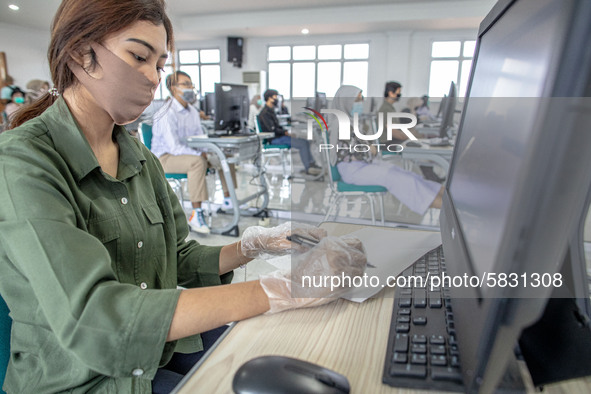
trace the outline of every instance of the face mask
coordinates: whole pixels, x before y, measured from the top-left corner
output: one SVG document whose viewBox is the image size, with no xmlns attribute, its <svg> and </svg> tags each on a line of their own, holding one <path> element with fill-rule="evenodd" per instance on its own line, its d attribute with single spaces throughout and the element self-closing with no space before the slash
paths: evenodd
<svg viewBox="0 0 591 394">
<path fill-rule="evenodd" d="M 273 107 L 274 106 L 277 106 L 278 104 L 278 99 L 274 99 L 272 102 Z"/>
<path fill-rule="evenodd" d="M 190 103 L 191 104 L 195 103 L 197 100 L 197 98 L 196 93 L 194 89 L 183 89 L 182 92 L 182 99 L 186 102 Z"/>
<path fill-rule="evenodd" d="M 18 104 L 23 104 L 25 101 L 24 97 L 15 97 L 16 98 L 12 101 L 15 103 Z"/>
<path fill-rule="evenodd" d="M 90 93 L 96 101 L 111 117 L 115 124 L 122 125 L 130 123 L 137 119 L 151 102 L 157 86 L 142 74 L 117 56 L 99 44 L 93 43 L 91 45 L 96 54 L 98 66 L 103 71 L 100 80 L 90 76 L 79 64 L 72 60 L 68 61 L 68 65 L 79 81 Z"/>
<path fill-rule="evenodd" d="M 399 101 L 402 95 L 400 94 L 402 93 L 398 93 L 396 96 L 396 101 Z"/>
<path fill-rule="evenodd" d="M 260 98 L 257 102 L 258 107 L 259 106 L 262 106 L 263 102 Z"/>
<path fill-rule="evenodd" d="M 351 111 L 351 115 L 354 115 L 355 113 L 362 114 L 363 112 L 363 103 L 360 101 L 354 103 Z"/>
</svg>

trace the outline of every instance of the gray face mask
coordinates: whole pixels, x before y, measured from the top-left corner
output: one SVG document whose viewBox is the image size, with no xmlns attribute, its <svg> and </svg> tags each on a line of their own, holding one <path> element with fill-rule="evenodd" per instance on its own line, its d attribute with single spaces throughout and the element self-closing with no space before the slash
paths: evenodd
<svg viewBox="0 0 591 394">
<path fill-rule="evenodd" d="M 68 66 L 75 75 L 80 83 L 87 89 L 97 102 L 111 117 L 115 124 L 122 125 L 130 123 L 137 119 L 152 101 L 157 86 L 141 73 L 98 43 L 92 43 L 91 46 L 96 55 L 98 66 L 102 71 L 102 76 L 99 80 L 91 76 L 79 64 L 72 60 L 68 61 Z"/>
<path fill-rule="evenodd" d="M 182 99 L 186 102 L 192 104 L 196 102 L 197 100 L 197 96 L 195 90 L 196 89 L 183 89 L 182 92 Z"/>
</svg>

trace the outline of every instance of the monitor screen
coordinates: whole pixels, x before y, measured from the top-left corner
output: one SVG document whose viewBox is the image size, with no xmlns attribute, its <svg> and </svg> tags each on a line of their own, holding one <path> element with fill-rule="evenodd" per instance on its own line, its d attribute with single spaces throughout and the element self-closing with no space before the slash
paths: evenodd
<svg viewBox="0 0 591 394">
<path fill-rule="evenodd" d="M 213 116 L 215 112 L 215 93 L 205 93 L 205 94 L 202 99 L 202 105 L 201 109 L 205 112 L 205 114 L 209 116 Z"/>
<path fill-rule="evenodd" d="M 245 85 L 241 85 L 222 83 L 215 83 L 215 117 L 214 122 L 216 131 L 224 130 L 231 134 L 243 133 L 247 124 L 249 107 L 249 100 L 248 87 Z"/>
<path fill-rule="evenodd" d="M 315 108 L 313 108 L 317 111 L 328 108 L 328 102 L 326 97 L 326 93 L 320 92 L 316 92 L 315 96 L 316 98 L 315 104 Z"/>
<path fill-rule="evenodd" d="M 450 128 L 452 128 L 454 124 L 454 117 L 457 101 L 457 95 L 456 84 L 452 81 L 450 85 L 449 93 L 442 101 L 440 106 L 442 114 L 442 119 L 439 132 L 439 137 L 444 138 L 449 137 L 448 133 Z"/>
<path fill-rule="evenodd" d="M 459 286 L 450 288 L 454 303 L 455 326 L 462 359 L 462 371 L 467 392 L 493 392 L 514 356 L 513 351 L 524 328 L 536 323 L 545 312 L 549 297 L 560 297 L 564 287 L 531 286 L 529 281 L 491 285 L 491 275 L 516 273 L 529 280 L 532 274 L 562 274 L 565 266 L 572 270 L 571 281 L 587 281 L 583 263 L 572 257 L 570 246 L 587 206 L 586 198 L 591 184 L 591 161 L 584 152 L 591 149 L 591 135 L 581 132 L 590 119 L 589 103 L 567 99 L 590 96 L 591 92 L 591 52 L 587 40 L 591 33 L 591 3 L 586 0 L 500 0 L 480 26 L 476 50 L 440 218 L 443 246 L 450 276 L 468 276 L 481 279 L 480 286 Z M 568 340 L 569 335 L 558 329 L 552 339 Z M 586 286 L 578 286 L 584 290 L 582 297 L 588 299 Z M 549 363 L 559 358 L 549 357 L 544 362 Z M 544 348 L 545 344 L 538 342 L 538 348 Z"/>
<path fill-rule="evenodd" d="M 464 110 L 461 139 L 456 143 L 456 150 L 461 153 L 454 164 L 454 170 L 449 189 L 474 267 L 474 274 L 479 275 L 492 270 L 504 228 L 509 218 L 511 200 L 516 191 L 519 171 L 525 161 L 525 147 L 535 132 L 534 125 L 538 100 L 532 98 L 542 96 L 551 64 L 558 55 L 558 47 L 552 44 L 562 25 L 561 13 L 555 11 L 548 0 L 536 2 L 516 2 L 480 39 L 478 56 L 473 72 L 471 86 Z M 528 100 L 521 97 L 533 97 Z"/>
</svg>

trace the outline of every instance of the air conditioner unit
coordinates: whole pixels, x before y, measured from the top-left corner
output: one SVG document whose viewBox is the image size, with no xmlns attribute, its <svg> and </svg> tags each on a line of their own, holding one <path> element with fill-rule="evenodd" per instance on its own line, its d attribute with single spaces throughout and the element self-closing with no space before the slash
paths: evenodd
<svg viewBox="0 0 591 394">
<path fill-rule="evenodd" d="M 242 82 L 245 84 L 257 84 L 266 83 L 266 72 L 264 71 L 244 71 L 242 74 Z"/>
</svg>

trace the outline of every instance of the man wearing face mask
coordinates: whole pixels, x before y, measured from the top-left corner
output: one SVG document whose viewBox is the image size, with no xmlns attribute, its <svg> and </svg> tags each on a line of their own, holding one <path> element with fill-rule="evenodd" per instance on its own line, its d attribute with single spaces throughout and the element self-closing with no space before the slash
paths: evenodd
<svg viewBox="0 0 591 394">
<path fill-rule="evenodd" d="M 399 101 L 402 95 L 401 88 L 402 90 L 402 86 L 399 82 L 392 81 L 385 83 L 384 101 L 378 110 L 378 114 L 382 112 L 383 119 L 387 119 L 387 113 L 399 112 L 394 106 L 395 103 Z M 392 139 L 388 140 L 385 132 L 380 137 L 380 143 L 388 145 L 391 144 L 401 144 L 409 138 L 400 130 L 394 129 L 392 133 Z M 423 138 L 423 136 L 415 132 L 411 129 L 410 131 L 418 138 Z M 403 121 L 398 122 L 403 124 Z"/>
<path fill-rule="evenodd" d="M 284 129 L 279 123 L 275 110 L 278 104 L 278 90 L 269 89 L 264 92 L 265 105 L 259 115 L 259 121 L 261 132 L 270 132 L 275 134 L 275 138 L 271 140 L 271 145 L 287 145 L 298 149 L 300 157 L 304 166 L 304 173 L 311 175 L 319 175 L 322 169 L 315 164 L 311 155 L 309 143 L 307 140 L 296 138 L 291 136 L 288 130 Z"/>
<path fill-rule="evenodd" d="M 205 176 L 208 166 L 219 168 L 220 164 L 216 155 L 207 155 L 206 153 L 190 147 L 186 143 L 186 137 L 205 134 L 201 126 L 199 111 L 192 105 L 197 99 L 195 89 L 190 77 L 186 72 L 177 71 L 166 78 L 166 85 L 172 96 L 159 112 L 154 115 L 153 124 L 152 152 L 158 157 L 165 171 L 173 173 L 187 173 L 189 193 L 193 209 L 189 220 L 189 224 L 192 230 L 206 235 L 210 231 L 205 221 L 201 207 L 202 201 L 208 200 L 208 194 Z M 228 209 L 232 208 L 229 192 L 223 173 L 219 171 L 221 181 L 224 194 L 224 208 Z M 236 185 L 234 165 L 230 165 L 234 185 Z"/>
</svg>

